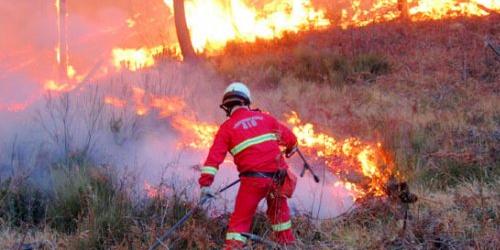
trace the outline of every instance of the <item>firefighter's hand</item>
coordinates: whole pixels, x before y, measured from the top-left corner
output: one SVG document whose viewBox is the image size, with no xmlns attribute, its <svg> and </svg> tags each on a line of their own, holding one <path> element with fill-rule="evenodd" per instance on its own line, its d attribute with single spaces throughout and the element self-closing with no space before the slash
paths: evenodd
<svg viewBox="0 0 500 250">
<path fill-rule="evenodd" d="M 203 199 L 205 197 L 214 197 L 214 193 L 211 191 L 210 187 L 202 187 L 201 190 L 200 199 Z"/>
</svg>

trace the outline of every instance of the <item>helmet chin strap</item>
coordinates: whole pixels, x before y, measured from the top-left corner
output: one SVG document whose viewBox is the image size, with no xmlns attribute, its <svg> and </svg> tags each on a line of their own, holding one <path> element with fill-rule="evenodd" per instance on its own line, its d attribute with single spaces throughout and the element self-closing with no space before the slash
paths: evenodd
<svg viewBox="0 0 500 250">
<path fill-rule="evenodd" d="M 230 117 L 232 113 L 235 109 L 235 108 L 237 109 L 241 108 L 245 108 L 249 109 L 249 108 L 247 105 L 246 107 L 244 103 L 239 104 L 241 105 L 235 105 L 231 107 L 227 107 L 221 104 L 220 107 L 222 109 L 225 111 L 227 117 Z"/>
<path fill-rule="evenodd" d="M 219 107 L 225 111 L 227 117 L 228 117 L 232 114 L 231 113 L 232 108 L 229 108 L 221 104 Z"/>
</svg>

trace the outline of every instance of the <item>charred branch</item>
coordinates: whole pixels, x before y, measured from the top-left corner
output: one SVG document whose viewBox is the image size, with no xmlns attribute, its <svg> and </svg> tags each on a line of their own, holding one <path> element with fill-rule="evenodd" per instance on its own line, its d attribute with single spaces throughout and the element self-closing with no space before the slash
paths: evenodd
<svg viewBox="0 0 500 250">
<path fill-rule="evenodd" d="M 186 61 L 192 61 L 196 59 L 196 54 L 193 48 L 186 20 L 184 4 L 184 0 L 174 0 L 173 2 L 174 10 L 174 14 L 176 30 L 180 48 L 183 56 Z"/>
</svg>

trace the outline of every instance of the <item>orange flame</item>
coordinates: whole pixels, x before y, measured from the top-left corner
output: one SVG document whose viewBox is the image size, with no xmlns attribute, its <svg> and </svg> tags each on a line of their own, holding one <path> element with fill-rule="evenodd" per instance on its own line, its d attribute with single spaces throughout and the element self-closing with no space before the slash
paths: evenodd
<svg viewBox="0 0 500 250">
<path fill-rule="evenodd" d="M 143 47 L 138 49 L 126 48 L 113 48 L 111 54 L 111 61 L 115 69 L 119 70 L 123 69 L 127 69 L 131 71 L 136 71 L 144 68 L 148 68 L 156 64 L 157 59 L 162 54 L 166 53 L 173 58 L 178 59 L 182 59 L 182 57 L 179 46 L 176 44 L 168 46 L 161 45 L 149 48 Z"/>
<path fill-rule="evenodd" d="M 208 149 L 211 145 L 215 136 L 218 130 L 218 126 L 214 124 L 203 122 L 198 122 L 194 117 L 194 115 L 188 116 L 177 115 L 173 119 L 173 127 L 180 131 L 183 137 L 182 144 L 181 142 L 180 146 L 187 146 L 196 149 Z"/>
<path fill-rule="evenodd" d="M 355 137 L 339 140 L 328 134 L 315 131 L 314 125 L 310 123 L 303 123 L 296 112 L 287 115 L 287 123 L 292 126 L 292 130 L 297 137 L 299 145 L 303 149 L 305 154 L 317 161 L 322 162 L 331 172 L 339 177 L 340 181 L 332 183 L 332 187 L 343 187 L 351 192 L 356 199 L 369 195 L 380 196 L 385 194 L 385 187 L 390 178 L 398 176 L 393 163 L 387 156 L 380 143 L 374 143 L 364 142 Z M 218 125 L 211 123 L 198 121 L 194 113 L 186 108 L 185 102 L 179 97 L 160 97 L 147 93 L 143 88 L 133 87 L 132 92 L 132 103 L 127 103 L 122 99 L 111 97 L 105 97 L 105 103 L 120 108 L 126 105 L 134 105 L 136 114 L 142 116 L 153 110 L 157 111 L 159 118 L 169 118 L 173 128 L 177 130 L 181 136 L 179 146 L 184 146 L 204 151 L 210 147 L 218 130 Z"/>
<path fill-rule="evenodd" d="M 315 10 L 310 1 L 311 0 L 300 0 L 282 1 L 274 0 L 269 2 L 259 9 L 251 7 L 242 0 L 232 0 L 228 2 L 218 1 L 192 0 L 185 3 L 186 14 L 188 26 L 190 30 L 193 47 L 199 52 L 208 51 L 216 51 L 222 49 L 228 41 L 253 42 L 258 38 L 263 39 L 268 39 L 281 38 L 287 32 L 297 32 L 301 30 L 326 27 L 330 25 L 330 21 L 325 16 L 324 10 Z M 164 0 L 167 6 L 173 11 L 173 4 L 172 0 Z"/>
<path fill-rule="evenodd" d="M 393 165 L 384 152 L 380 143 L 369 143 L 363 142 L 357 138 L 349 138 L 342 140 L 338 140 L 327 134 L 314 131 L 314 125 L 310 123 L 303 124 L 295 111 L 288 115 L 287 121 L 292 127 L 293 133 L 297 136 L 299 145 L 304 149 L 308 155 L 314 155 L 319 160 L 323 161 L 330 171 L 338 175 L 342 181 L 336 184 L 342 183 L 347 189 L 355 191 L 355 197 L 362 197 L 369 194 L 379 196 L 385 194 L 385 185 L 392 176 L 396 175 Z"/>
<path fill-rule="evenodd" d="M 448 17 L 463 16 L 482 16 L 490 14 L 482 8 L 482 6 L 492 9 L 499 9 L 500 5 L 500 1 L 494 0 L 495 1 L 485 0 L 459 1 L 453 0 L 442 0 L 438 1 L 434 0 L 419 0 L 417 5 L 409 9 L 410 15 L 414 16 L 413 20 L 432 19 L 440 19 Z"/>
<path fill-rule="evenodd" d="M 112 106 L 116 108 L 123 108 L 125 107 L 127 102 L 125 100 L 115 97 L 108 96 L 104 98 L 104 103 Z"/>
<path fill-rule="evenodd" d="M 65 92 L 73 90 L 77 85 L 77 84 L 83 80 L 84 76 L 82 75 L 78 75 L 75 69 L 72 65 L 68 65 L 66 71 L 67 78 L 64 82 L 59 82 L 53 79 L 45 81 L 44 88 L 44 89 L 48 91 L 61 92 Z"/>
<path fill-rule="evenodd" d="M 179 97 L 175 97 L 157 96 L 150 94 L 146 94 L 146 91 L 144 89 L 137 87 L 132 87 L 132 95 L 133 103 L 135 106 L 135 110 L 137 115 L 143 116 L 149 113 L 152 108 L 155 108 L 159 113 L 159 118 L 165 118 L 173 115 L 181 110 L 185 108 L 185 102 Z M 125 106 L 125 104 L 122 100 L 115 97 L 105 97 L 108 101 L 107 104 L 122 106 Z"/>
<path fill-rule="evenodd" d="M 178 112 L 184 109 L 186 105 L 183 99 L 179 97 L 154 97 L 151 101 L 151 106 L 155 108 L 159 111 L 159 116 L 162 118 L 169 117 Z"/>
<path fill-rule="evenodd" d="M 140 116 L 146 115 L 149 111 L 149 107 L 147 107 L 144 103 L 145 90 L 137 87 L 133 87 L 135 88 L 132 88 L 133 99 L 135 103 L 136 107 L 136 114 Z"/>
<path fill-rule="evenodd" d="M 191 36 L 193 46 L 197 52 L 212 52 L 221 51 L 229 41 L 244 42 L 253 42 L 257 39 L 269 39 L 282 38 L 286 32 L 297 32 L 310 29 L 323 29 L 332 25 L 331 21 L 327 18 L 325 10 L 314 8 L 310 0 L 291 0 L 287 1 L 269 0 L 259 8 L 250 6 L 245 0 L 217 1 L 191 0 L 185 2 L 186 17 Z M 341 17 L 337 25 L 344 28 L 365 26 L 371 24 L 394 20 L 402 16 L 403 12 L 407 12 L 408 18 L 412 21 L 434 20 L 460 16 L 484 16 L 490 14 L 488 10 L 500 12 L 500 0 L 407 0 L 407 7 L 402 7 L 400 0 L 382 0 L 370 1 L 354 0 L 349 8 L 340 9 Z M 173 0 L 164 0 L 165 4 L 173 11 Z M 207 11 L 211 15 L 206 15 Z"/>
<path fill-rule="evenodd" d="M 155 57 L 163 52 L 164 46 L 155 46 L 157 47 L 150 48 L 130 49 L 114 48 L 112 51 L 112 60 L 113 64 L 117 69 L 126 68 L 132 71 L 135 71 L 142 68 L 149 67 L 155 64 Z"/>
<path fill-rule="evenodd" d="M 203 122 L 199 122 L 193 112 L 186 110 L 186 103 L 182 98 L 174 96 L 158 96 L 148 93 L 143 89 L 138 87 L 132 87 L 132 98 L 131 102 L 116 97 L 108 96 L 104 98 L 104 103 L 121 109 L 127 105 L 133 105 L 136 115 L 144 116 L 151 112 L 151 110 L 158 111 L 158 118 L 171 118 L 172 126 L 179 131 L 182 137 L 182 141 L 178 146 L 186 146 L 195 149 L 204 149 L 209 148 L 218 129 L 218 126 L 214 124 Z"/>
<path fill-rule="evenodd" d="M 58 92 L 68 91 L 71 90 L 71 85 L 68 83 L 59 83 L 54 80 L 47 80 L 45 83 L 44 88 L 47 90 Z"/>
<path fill-rule="evenodd" d="M 372 2 L 371 7 L 366 8 L 366 1 L 356 0 L 352 2 L 351 8 L 341 10 L 341 19 L 339 24 L 342 28 L 366 26 L 366 25 L 394 20 L 405 15 L 408 15 L 408 19 L 415 22 L 419 21 L 434 20 L 464 16 L 470 17 L 475 16 L 485 16 L 490 14 L 490 12 L 496 12 L 500 11 L 500 1 L 496 0 L 407 0 L 407 7 L 403 7 L 400 0 L 380 0 Z"/>
</svg>

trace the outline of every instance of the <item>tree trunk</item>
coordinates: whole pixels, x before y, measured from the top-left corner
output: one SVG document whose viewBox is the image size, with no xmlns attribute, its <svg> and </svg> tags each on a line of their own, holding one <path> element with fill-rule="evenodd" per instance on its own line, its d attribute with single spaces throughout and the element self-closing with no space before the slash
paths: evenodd
<svg viewBox="0 0 500 250">
<path fill-rule="evenodd" d="M 400 19 L 406 20 L 409 19 L 409 10 L 408 1 L 406 0 L 398 0 L 398 9 L 399 9 L 401 13 L 400 15 Z"/>
<path fill-rule="evenodd" d="M 67 0 L 58 0 L 59 9 L 58 10 L 59 25 L 58 29 L 59 33 L 58 41 L 59 45 L 59 57 L 60 55 L 59 62 L 59 81 L 66 82 L 68 77 L 67 74 L 67 70 L 69 62 L 68 61 L 68 32 L 67 28 L 68 22 L 67 24 L 68 13 L 67 4 Z"/>
<path fill-rule="evenodd" d="M 182 54 L 185 61 L 192 61 L 196 59 L 196 54 L 192 45 L 188 27 L 187 26 L 184 4 L 184 0 L 174 0 L 173 2 L 176 31 L 181 51 Z"/>
</svg>

